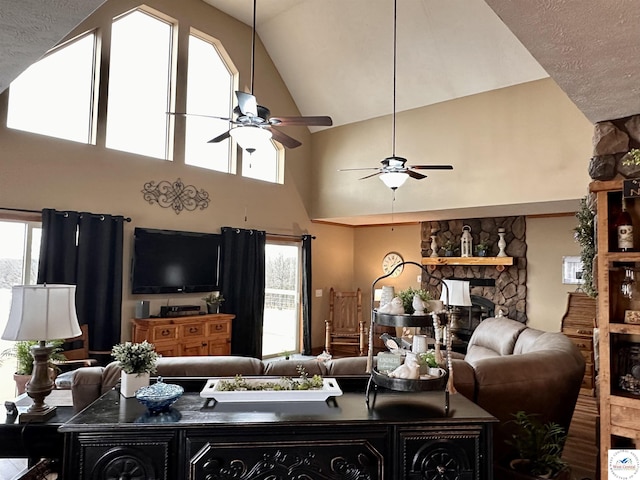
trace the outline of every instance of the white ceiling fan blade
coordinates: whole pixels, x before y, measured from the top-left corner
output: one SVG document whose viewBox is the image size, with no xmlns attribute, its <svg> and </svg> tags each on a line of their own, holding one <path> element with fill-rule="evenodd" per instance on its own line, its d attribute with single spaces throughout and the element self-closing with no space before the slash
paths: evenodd
<svg viewBox="0 0 640 480">
<path fill-rule="evenodd" d="M 238 101 L 238 106 L 242 114 L 247 116 L 258 117 L 258 107 L 256 98 L 254 95 L 239 91 L 235 91 Z"/>
</svg>

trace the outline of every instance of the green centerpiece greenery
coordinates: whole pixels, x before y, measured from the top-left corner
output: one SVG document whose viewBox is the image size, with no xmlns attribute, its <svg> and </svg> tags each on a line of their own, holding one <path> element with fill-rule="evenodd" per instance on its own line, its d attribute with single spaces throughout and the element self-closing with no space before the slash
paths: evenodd
<svg viewBox="0 0 640 480">
<path fill-rule="evenodd" d="M 296 390 L 313 390 L 322 389 L 324 385 L 323 378 L 319 375 L 315 375 L 310 378 L 302 366 L 298 364 L 297 369 L 300 375 L 298 378 L 282 377 L 275 381 L 248 382 L 242 375 L 237 375 L 231 380 L 221 380 L 218 384 L 219 391 L 273 391 Z"/>
<path fill-rule="evenodd" d="M 119 362 L 120 366 L 124 372 L 129 374 L 156 373 L 156 363 L 159 356 L 155 351 L 155 346 L 145 340 L 141 343 L 137 343 L 127 342 L 115 345 L 112 350 L 112 355 L 115 360 Z"/>
</svg>

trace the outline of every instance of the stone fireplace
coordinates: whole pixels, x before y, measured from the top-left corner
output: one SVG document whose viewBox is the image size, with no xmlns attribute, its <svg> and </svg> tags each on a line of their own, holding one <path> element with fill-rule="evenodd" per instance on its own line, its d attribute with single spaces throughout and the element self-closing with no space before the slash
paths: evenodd
<svg viewBox="0 0 640 480">
<path fill-rule="evenodd" d="M 437 243 L 440 247 L 450 240 L 459 247 L 463 226 L 469 225 L 475 246 L 481 241 L 489 243 L 489 256 L 495 256 L 499 253 L 498 240 L 498 228 L 505 228 L 506 254 L 513 258 L 513 265 L 505 267 L 502 271 L 492 265 L 439 265 L 430 269 L 431 274 L 438 279 L 450 279 L 469 280 L 471 283 L 470 294 L 488 299 L 495 305 L 495 314 L 500 308 L 504 315 L 523 323 L 527 323 L 526 303 L 527 293 L 526 224 L 524 216 L 489 218 L 423 222 L 421 226 L 421 241 L 422 257 L 431 256 L 431 235 L 435 235 Z M 431 292 L 434 298 L 440 298 L 441 284 L 436 280 L 423 275 L 421 288 Z M 442 256 L 444 252 L 438 252 Z"/>
</svg>

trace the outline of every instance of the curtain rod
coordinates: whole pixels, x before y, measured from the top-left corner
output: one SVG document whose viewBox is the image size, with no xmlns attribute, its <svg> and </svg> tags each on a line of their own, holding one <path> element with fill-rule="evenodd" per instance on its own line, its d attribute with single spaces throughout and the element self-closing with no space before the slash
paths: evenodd
<svg viewBox="0 0 640 480">
<path fill-rule="evenodd" d="M 40 210 L 21 209 L 5 207 L 0 207 L 0 210 L 28 213 L 36 213 L 40 214 L 43 212 Z M 79 212 L 80 214 L 84 213 L 90 215 L 94 215 L 99 216 L 103 214 L 96 214 L 89 212 Z M 127 217 L 123 217 L 123 221 L 130 222 L 131 222 L 131 218 Z"/>
<path fill-rule="evenodd" d="M 306 235 L 298 235 L 282 234 L 266 232 L 267 237 L 268 236 L 272 236 L 289 238 L 296 239 L 301 239 Z M 317 238 L 315 236 L 311 236 L 312 240 Z"/>
</svg>

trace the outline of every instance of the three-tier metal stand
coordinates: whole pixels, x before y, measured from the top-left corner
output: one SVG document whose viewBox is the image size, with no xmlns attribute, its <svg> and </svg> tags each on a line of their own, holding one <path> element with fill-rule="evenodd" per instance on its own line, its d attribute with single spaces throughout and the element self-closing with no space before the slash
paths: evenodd
<svg viewBox="0 0 640 480">
<path fill-rule="evenodd" d="M 449 292 L 446 283 L 430 274 L 424 266 L 412 261 L 406 261 L 396 265 L 392 271 L 376 279 L 371 285 L 371 320 L 369 330 L 369 340 L 367 370 L 370 375 L 366 390 L 366 403 L 369 408 L 373 408 L 379 386 L 390 390 L 411 392 L 424 391 L 444 391 L 444 403 L 445 417 L 449 412 L 449 397 L 450 393 L 449 382 L 450 372 L 452 372 L 449 303 Z M 376 325 L 395 327 L 434 327 L 436 353 L 440 352 L 443 364 L 441 366 L 446 372 L 441 377 L 420 379 L 404 379 L 391 377 L 376 370 L 373 360 L 374 329 Z M 374 300 L 375 288 L 378 282 L 392 275 L 395 270 L 406 265 L 414 265 L 421 269 L 429 278 L 433 278 L 440 282 L 446 293 L 445 314 L 434 313 L 423 315 L 417 315 L 405 314 L 399 315 L 380 313 L 374 307 Z M 443 346 L 440 338 L 439 331 L 441 331 L 445 341 Z M 441 346 L 446 348 L 443 356 L 441 350 Z M 371 392 L 373 390 L 373 400 L 369 401 Z"/>
</svg>

